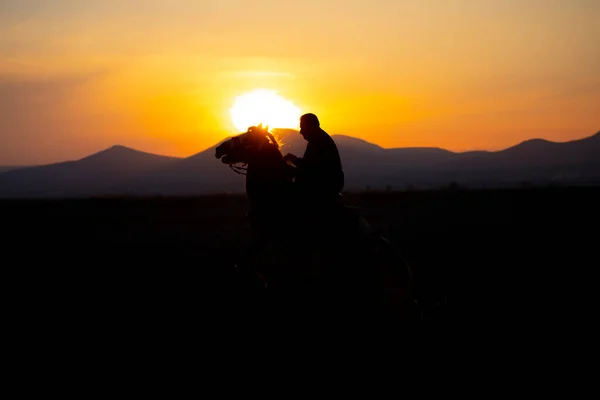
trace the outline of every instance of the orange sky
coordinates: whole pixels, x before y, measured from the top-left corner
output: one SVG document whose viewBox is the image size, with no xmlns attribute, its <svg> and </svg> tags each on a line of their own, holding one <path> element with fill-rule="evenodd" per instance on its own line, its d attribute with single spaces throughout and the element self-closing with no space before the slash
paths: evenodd
<svg viewBox="0 0 600 400">
<path fill-rule="evenodd" d="M 0 165 L 38 164 L 79 158 L 115 144 L 166 155 L 189 156 L 236 132 L 227 112 L 236 96 L 256 88 L 268 88 L 293 101 L 304 112 L 316 112 L 328 133 L 353 135 L 386 147 L 437 146 L 458 151 L 472 149 L 501 149 L 534 136 L 559 141 L 586 137 L 600 130 L 600 23 L 600 2 L 596 0 L 505 0 L 499 3 L 482 0 L 343 0 L 290 2 L 270 0 L 152 1 L 7 0 L 0 5 Z"/>
</svg>

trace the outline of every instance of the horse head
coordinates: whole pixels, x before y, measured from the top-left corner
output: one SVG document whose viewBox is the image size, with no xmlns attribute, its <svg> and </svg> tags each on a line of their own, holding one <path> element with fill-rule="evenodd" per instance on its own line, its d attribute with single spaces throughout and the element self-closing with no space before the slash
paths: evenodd
<svg viewBox="0 0 600 400">
<path fill-rule="evenodd" d="M 220 159 L 223 163 L 232 165 L 237 163 L 248 164 L 267 147 L 274 147 L 279 149 L 279 145 L 274 137 L 269 131 L 267 126 L 263 127 L 261 123 L 257 126 L 252 126 L 244 133 L 235 136 L 222 143 L 216 148 L 215 153 L 216 158 Z"/>
</svg>

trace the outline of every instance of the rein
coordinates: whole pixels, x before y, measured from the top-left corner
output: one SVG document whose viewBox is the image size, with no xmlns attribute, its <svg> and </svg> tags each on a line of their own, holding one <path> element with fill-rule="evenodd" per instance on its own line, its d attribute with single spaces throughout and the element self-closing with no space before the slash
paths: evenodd
<svg viewBox="0 0 600 400">
<path fill-rule="evenodd" d="M 239 175 L 247 175 L 247 169 L 246 165 L 248 164 L 243 164 L 243 166 L 238 166 L 233 164 L 229 164 L 229 166 L 233 171 Z"/>
<path fill-rule="evenodd" d="M 229 166 L 236 174 L 246 176 L 247 174 L 247 163 L 243 163 L 243 165 L 241 166 L 235 165 L 232 163 L 233 164 L 229 164 Z M 267 132 L 267 136 L 270 141 L 271 146 L 272 145 L 276 147 L 275 148 L 279 149 L 279 145 L 276 140 L 273 134 Z"/>
</svg>

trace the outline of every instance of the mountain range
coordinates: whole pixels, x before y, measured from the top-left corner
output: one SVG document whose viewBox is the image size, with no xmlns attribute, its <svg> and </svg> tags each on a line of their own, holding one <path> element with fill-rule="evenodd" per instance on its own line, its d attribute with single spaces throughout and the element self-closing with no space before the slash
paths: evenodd
<svg viewBox="0 0 600 400">
<path fill-rule="evenodd" d="M 338 147 L 346 176 L 345 191 L 372 189 L 436 188 L 456 184 L 465 187 L 501 187 L 556 184 L 571 185 L 600 185 L 600 132 L 587 138 L 560 143 L 539 139 L 529 140 L 500 151 L 481 151 L 453 152 L 439 148 L 385 148 L 350 136 L 332 135 Z M 236 174 L 227 166 L 214 157 L 216 145 L 186 158 L 170 157 L 147 153 L 117 145 L 78 160 L 39 166 L 18 168 L 0 168 L 0 198 L 46 198 L 132 195 L 137 196 L 199 195 L 225 192 L 244 193 L 244 177 Z M 281 143 L 283 153 L 303 154 L 306 143 L 296 130 L 277 129 L 274 133 Z"/>
</svg>

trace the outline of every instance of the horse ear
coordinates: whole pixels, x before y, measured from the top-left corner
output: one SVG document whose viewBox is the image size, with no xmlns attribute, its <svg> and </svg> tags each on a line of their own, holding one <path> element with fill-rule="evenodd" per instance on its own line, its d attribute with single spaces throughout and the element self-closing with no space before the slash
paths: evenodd
<svg viewBox="0 0 600 400">
<path fill-rule="evenodd" d="M 267 132 L 269 131 L 269 125 L 265 125 L 267 126 L 263 129 Z"/>
<path fill-rule="evenodd" d="M 262 121 L 257 127 L 262 130 L 263 129 L 262 126 Z"/>
</svg>

